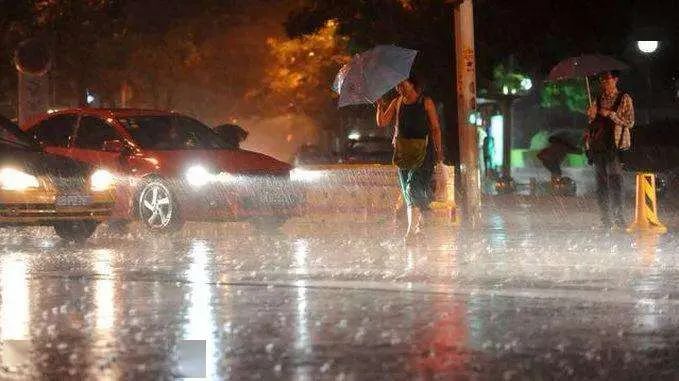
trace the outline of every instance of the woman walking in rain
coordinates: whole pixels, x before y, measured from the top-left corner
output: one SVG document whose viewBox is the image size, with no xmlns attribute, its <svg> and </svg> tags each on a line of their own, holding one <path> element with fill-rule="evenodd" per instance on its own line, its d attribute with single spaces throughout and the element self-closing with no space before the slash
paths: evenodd
<svg viewBox="0 0 679 381">
<path fill-rule="evenodd" d="M 405 239 L 405 243 L 410 243 L 417 237 L 421 235 L 423 224 L 428 211 L 432 196 L 431 182 L 435 167 L 443 161 L 440 125 L 435 105 L 432 99 L 424 95 L 418 81 L 413 76 L 396 86 L 398 96 L 387 104 L 383 99 L 378 100 L 376 118 L 378 126 L 385 127 L 394 124 L 394 164 L 399 167 L 399 180 L 405 203 L 408 223 Z"/>
</svg>

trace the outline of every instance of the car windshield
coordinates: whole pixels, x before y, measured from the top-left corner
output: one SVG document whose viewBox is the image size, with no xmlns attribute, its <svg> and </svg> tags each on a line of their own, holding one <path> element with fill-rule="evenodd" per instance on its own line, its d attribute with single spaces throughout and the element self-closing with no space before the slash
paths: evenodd
<svg viewBox="0 0 679 381">
<path fill-rule="evenodd" d="M 20 130 L 18 126 L 10 120 L 0 116 L 0 142 L 3 146 L 16 149 L 31 150 L 40 150 L 40 146 L 27 134 Z"/>
<path fill-rule="evenodd" d="M 166 115 L 162 116 L 137 116 L 118 119 L 130 134 L 138 145 L 145 149 L 156 150 L 183 150 L 206 149 L 225 149 L 229 147 L 218 134 L 197 120 L 188 117 L 177 115 Z"/>
</svg>

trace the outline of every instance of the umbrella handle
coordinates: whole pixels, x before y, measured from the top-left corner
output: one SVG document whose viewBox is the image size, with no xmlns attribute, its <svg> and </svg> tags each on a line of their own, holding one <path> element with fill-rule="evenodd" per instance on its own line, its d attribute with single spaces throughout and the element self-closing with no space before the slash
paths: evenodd
<svg viewBox="0 0 679 381">
<path fill-rule="evenodd" d="M 368 104 L 373 105 L 371 106 L 376 107 L 376 102 L 372 101 L 366 96 L 364 94 L 363 98 L 364 96 L 364 101 Z"/>
<path fill-rule="evenodd" d="M 592 106 L 592 103 L 591 90 L 588 76 L 585 76 L 587 92 L 589 105 Z"/>
</svg>

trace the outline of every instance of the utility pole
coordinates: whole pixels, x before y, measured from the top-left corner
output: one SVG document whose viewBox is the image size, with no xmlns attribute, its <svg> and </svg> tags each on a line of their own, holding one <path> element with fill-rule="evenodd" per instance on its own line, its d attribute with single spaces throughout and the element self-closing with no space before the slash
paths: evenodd
<svg viewBox="0 0 679 381">
<path fill-rule="evenodd" d="M 476 78 L 473 11 L 473 0 L 456 0 L 450 2 L 454 4 L 454 29 L 456 60 L 456 76 L 458 124 L 460 147 L 460 183 L 463 196 L 464 218 L 471 226 L 475 226 L 480 222 L 481 214 L 481 195 L 478 162 L 478 138 L 476 126 L 471 124 L 469 120 L 470 114 L 476 110 Z"/>
</svg>

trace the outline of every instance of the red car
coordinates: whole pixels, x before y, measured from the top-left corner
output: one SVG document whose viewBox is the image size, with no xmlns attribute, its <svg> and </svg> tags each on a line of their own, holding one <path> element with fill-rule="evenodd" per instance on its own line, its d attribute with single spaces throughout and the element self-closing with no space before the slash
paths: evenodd
<svg viewBox="0 0 679 381">
<path fill-rule="evenodd" d="M 108 168 L 119 176 L 116 203 L 113 218 L 122 221 L 128 221 L 136 217 L 152 231 L 166 231 L 178 229 L 186 221 L 217 221 L 249 219 L 269 226 L 282 224 L 290 216 L 297 212 L 300 201 L 290 181 L 290 165 L 263 154 L 239 149 L 229 149 L 229 145 L 209 127 L 190 117 L 172 112 L 129 109 L 100 109 L 78 108 L 51 113 L 24 127 L 48 152 Z"/>
</svg>

